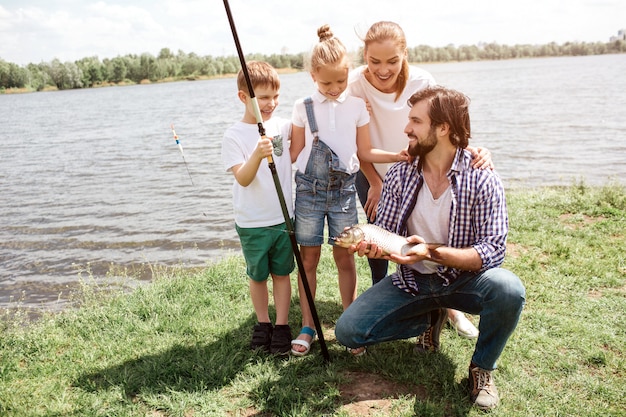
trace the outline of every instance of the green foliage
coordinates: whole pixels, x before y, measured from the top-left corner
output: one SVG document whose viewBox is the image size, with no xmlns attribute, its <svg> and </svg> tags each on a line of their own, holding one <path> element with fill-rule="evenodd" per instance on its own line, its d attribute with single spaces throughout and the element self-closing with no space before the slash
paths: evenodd
<svg viewBox="0 0 626 417">
<path fill-rule="evenodd" d="M 149 53 L 138 55 L 131 54 L 101 60 L 96 56 L 84 58 L 74 62 L 61 63 L 57 58 L 50 63 L 30 64 L 23 68 L 0 59 L 0 89 L 23 88 L 39 91 L 48 86 L 64 89 L 93 87 L 105 83 L 119 83 L 126 82 L 139 83 L 146 79 L 153 82 L 169 79 L 193 79 L 199 77 L 211 77 L 236 74 L 240 68 L 239 58 L 233 55 L 220 57 L 200 56 L 194 53 L 186 53 L 180 50 L 175 54 L 168 48 L 163 48 L 156 57 Z M 509 46 L 496 43 L 439 47 L 432 47 L 424 45 L 408 48 L 409 62 L 440 62 L 486 60 L 557 56 L 568 56 L 622 53 L 626 52 L 626 41 L 619 40 L 608 43 L 574 43 L 570 42 L 560 45 L 553 43 L 546 45 L 519 45 Z M 284 53 L 271 55 L 255 54 L 248 54 L 245 59 L 266 61 L 276 68 L 290 68 L 300 70 L 304 68 L 305 53 L 291 54 Z M 362 53 L 358 53 L 358 59 L 362 59 Z"/>
<path fill-rule="evenodd" d="M 461 45 L 457 47 L 452 44 L 445 47 L 433 47 L 422 45 L 408 49 L 409 62 L 440 62 L 486 60 L 498 60 L 520 58 L 528 58 L 558 56 L 575 56 L 623 53 L 626 49 L 626 41 L 618 41 L 608 43 L 578 43 L 568 42 L 562 45 L 552 43 L 545 45 L 531 45 L 527 44 L 510 46 L 496 43 L 489 43 L 478 45 Z"/>
<path fill-rule="evenodd" d="M 29 75 L 27 69 L 21 68 L 17 65 L 13 63 L 9 63 L 1 59 L 0 60 L 0 88 L 23 88 L 27 84 Z"/>
</svg>

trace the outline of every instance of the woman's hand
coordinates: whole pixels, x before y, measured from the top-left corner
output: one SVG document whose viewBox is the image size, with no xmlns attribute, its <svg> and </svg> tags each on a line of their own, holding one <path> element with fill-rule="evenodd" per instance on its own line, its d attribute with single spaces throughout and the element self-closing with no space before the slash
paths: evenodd
<svg viewBox="0 0 626 417">
<path fill-rule="evenodd" d="M 491 152 L 487 148 L 477 147 L 476 148 L 467 146 L 467 148 L 471 153 L 473 158 L 472 163 L 472 167 L 479 169 L 489 169 L 491 170 L 495 168 L 491 156 Z"/>
<path fill-rule="evenodd" d="M 368 191 L 367 200 L 363 208 L 369 222 L 374 222 L 376 218 L 378 204 L 381 194 L 382 190 L 382 186 L 374 186 L 370 185 L 370 187 Z"/>
</svg>

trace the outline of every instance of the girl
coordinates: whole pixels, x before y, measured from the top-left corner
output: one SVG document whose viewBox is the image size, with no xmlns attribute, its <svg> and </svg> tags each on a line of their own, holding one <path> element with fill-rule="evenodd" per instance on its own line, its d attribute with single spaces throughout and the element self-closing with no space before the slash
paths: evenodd
<svg viewBox="0 0 626 417">
<path fill-rule="evenodd" d="M 318 88 L 311 97 L 298 100 L 295 104 L 292 117 L 292 140 L 290 148 L 291 157 L 296 166 L 295 230 L 304 269 L 314 298 L 316 287 L 316 271 L 320 256 L 324 233 L 324 222 L 327 221 L 329 230 L 329 244 L 334 244 L 332 238 L 358 222 L 355 181 L 360 165 L 359 160 L 380 163 L 390 163 L 409 159 L 406 150 L 391 152 L 372 149 L 369 134 L 369 115 L 364 100 L 346 94 L 350 64 L 345 47 L 333 34 L 327 24 L 318 29 L 319 42 L 312 51 L 309 71 Z M 356 298 L 356 270 L 354 257 L 347 249 L 333 245 L 333 257 L 338 269 L 339 287 L 343 309 L 347 308 Z M 302 314 L 302 330 L 298 338 L 292 341 L 292 354 L 299 356 L 306 355 L 316 334 L 310 309 L 300 280 L 298 279 Z M 352 354 L 363 354 L 364 348 L 351 350 Z"/>
</svg>

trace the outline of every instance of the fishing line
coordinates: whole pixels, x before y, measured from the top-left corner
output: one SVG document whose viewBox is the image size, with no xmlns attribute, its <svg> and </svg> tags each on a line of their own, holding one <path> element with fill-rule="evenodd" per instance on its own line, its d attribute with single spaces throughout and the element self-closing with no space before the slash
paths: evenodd
<svg viewBox="0 0 626 417">
<path fill-rule="evenodd" d="M 183 148 L 178 136 L 175 131 L 174 126 L 175 125 L 171 124 L 171 130 L 176 143 L 177 144 L 181 154 L 191 182 L 192 186 L 194 186 L 193 180 L 189 170 L 188 164 L 187 164 L 184 153 Z"/>
<path fill-rule="evenodd" d="M 170 126 L 172 133 L 176 143 L 177 144 L 181 154 L 184 163 L 192 186 L 195 187 L 187 162 L 185 158 L 183 147 L 178 135 L 176 134 L 173 122 Z M 201 213 L 206 217 L 208 217 L 208 215 L 204 212 Z"/>
</svg>

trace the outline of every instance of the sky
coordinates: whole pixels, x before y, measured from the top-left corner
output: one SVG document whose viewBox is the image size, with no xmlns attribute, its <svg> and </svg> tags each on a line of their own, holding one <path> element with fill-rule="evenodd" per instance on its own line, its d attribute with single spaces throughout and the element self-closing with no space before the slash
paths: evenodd
<svg viewBox="0 0 626 417">
<path fill-rule="evenodd" d="M 360 38 L 371 24 L 380 20 L 396 21 L 404 29 L 409 46 L 427 45 L 437 47 L 452 44 L 456 46 L 495 42 L 508 45 L 577 42 L 606 42 L 620 30 L 626 28 L 626 0 L 620 0 L 428 0 L 263 0 L 228 0 L 244 55 L 254 53 L 271 54 L 308 52 L 317 41 L 316 29 L 323 24 L 329 24 L 333 32 L 353 52 L 361 45 Z M 0 0 L 0 59 L 23 66 L 29 63 L 51 62 L 54 58 L 64 62 L 95 56 L 101 59 L 133 54 L 149 53 L 157 57 L 162 48 L 200 55 L 227 56 L 237 54 L 223 0 Z"/>
</svg>

